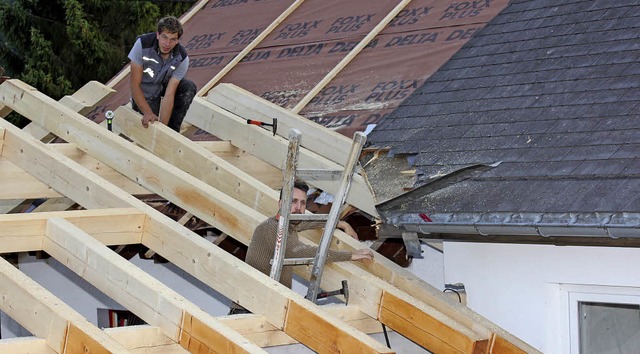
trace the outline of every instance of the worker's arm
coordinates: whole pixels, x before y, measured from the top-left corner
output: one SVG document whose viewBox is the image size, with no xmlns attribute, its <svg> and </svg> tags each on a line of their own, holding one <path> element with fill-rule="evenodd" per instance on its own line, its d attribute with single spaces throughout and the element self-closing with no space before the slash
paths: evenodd
<svg viewBox="0 0 640 354">
<path fill-rule="evenodd" d="M 143 67 L 142 65 L 131 62 L 131 71 L 130 88 L 132 97 L 138 108 L 143 115 L 142 121 L 142 125 L 146 128 L 148 127 L 148 124 L 158 120 L 158 118 L 153 112 L 151 108 L 147 102 L 143 92 L 141 86 L 143 71 Z"/>
<path fill-rule="evenodd" d="M 164 125 L 168 125 L 173 109 L 175 100 L 175 96 L 180 80 L 172 77 L 169 81 L 163 98 L 160 110 L 160 120 Z"/>
</svg>

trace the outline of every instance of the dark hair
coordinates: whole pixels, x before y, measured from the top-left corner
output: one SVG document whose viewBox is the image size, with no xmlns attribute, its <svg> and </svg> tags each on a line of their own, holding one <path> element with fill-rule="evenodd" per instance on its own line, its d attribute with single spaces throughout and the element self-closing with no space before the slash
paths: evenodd
<svg viewBox="0 0 640 354">
<path fill-rule="evenodd" d="M 181 38 L 183 34 L 183 28 L 181 23 L 176 17 L 172 16 L 168 16 L 163 18 L 158 21 L 157 26 L 157 33 L 161 33 L 165 30 L 170 33 L 177 33 L 179 38 Z"/>
<path fill-rule="evenodd" d="M 303 192 L 307 193 L 309 189 L 309 186 L 304 181 L 300 180 L 295 180 L 294 183 L 294 189 L 298 189 L 303 191 Z M 283 190 L 281 188 L 279 199 L 282 199 L 283 194 Z"/>
</svg>

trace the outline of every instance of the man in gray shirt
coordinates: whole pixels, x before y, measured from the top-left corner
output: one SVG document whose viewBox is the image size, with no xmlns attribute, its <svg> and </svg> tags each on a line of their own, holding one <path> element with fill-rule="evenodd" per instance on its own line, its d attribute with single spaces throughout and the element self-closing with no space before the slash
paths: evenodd
<svg viewBox="0 0 640 354">
<path fill-rule="evenodd" d="M 180 131 L 181 124 L 196 93 L 197 89 L 193 82 L 184 78 L 188 70 L 189 60 L 186 49 L 178 42 L 183 33 L 182 25 L 177 18 L 171 16 L 163 18 L 157 22 L 157 32 L 147 33 L 138 37 L 128 56 L 131 61 L 131 79 L 130 84 L 132 99 L 132 108 L 143 115 L 142 124 L 146 129 L 149 123 L 159 121 L 176 131 Z"/>
</svg>

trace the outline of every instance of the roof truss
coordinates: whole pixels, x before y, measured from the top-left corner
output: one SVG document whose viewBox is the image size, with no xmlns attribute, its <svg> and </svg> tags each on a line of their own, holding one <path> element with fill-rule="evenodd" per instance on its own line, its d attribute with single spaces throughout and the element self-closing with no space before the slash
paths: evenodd
<svg viewBox="0 0 640 354">
<path fill-rule="evenodd" d="M 145 221 L 140 242 L 228 297 L 264 317 L 271 325 L 315 350 L 330 351 L 341 346 L 361 348 L 363 352 L 389 352 L 386 347 L 273 281 L 134 198 L 130 194 L 104 180 L 56 151 L 48 148 L 9 124 L 3 122 L 4 133 L 2 156 L 65 196 L 88 208 L 134 208 L 144 214 Z M 11 79 L 0 86 L 0 104 L 5 104 L 68 141 L 73 142 L 80 149 L 146 188 L 161 195 L 242 242 L 248 242 L 254 227 L 274 210 L 276 194 L 273 190 L 228 166 L 191 142 L 182 140 L 177 134 L 159 125 L 152 125 L 143 135 L 135 123 L 139 120 L 135 113 L 124 107 L 117 110 L 117 122 L 128 136 L 145 147 L 144 136 L 152 137 L 157 145 L 188 152 L 190 158 L 199 159 L 190 166 L 175 166 L 92 123 L 72 110 L 17 81 Z M 427 348 L 442 348 L 454 352 L 477 352 L 498 338 L 509 338 L 505 342 L 519 351 L 528 346 L 483 320 L 438 297 L 433 289 L 385 259 L 379 257 L 365 270 L 351 263 L 331 265 L 325 272 L 323 287 L 330 288 L 346 277 L 356 293 L 358 309 Z M 239 118 L 198 97 L 193 120 L 215 117 L 215 133 L 232 134 L 234 129 L 250 132 L 240 140 L 250 142 L 260 139 L 262 149 L 279 149 L 284 141 L 260 129 L 246 129 Z M 222 170 L 233 183 L 220 183 L 193 175 L 196 166 L 209 166 L 216 170 Z M 52 222 L 58 232 L 81 234 L 82 228 L 63 220 Z M 338 246 L 349 250 L 358 246 L 357 241 L 337 232 Z M 327 159 L 307 152 L 309 166 L 336 165 Z M 408 311 L 414 315 L 408 323 L 399 321 L 406 313 L 395 311 Z M 148 147 L 162 157 L 162 150 Z M 265 294 L 259 300 L 253 294 Z M 326 335 L 308 335 L 318 331 Z M 236 279 L 233 284 L 227 283 L 230 278 Z M 311 240 L 318 234 L 310 233 Z M 426 333 L 430 339 L 422 340 Z"/>
</svg>

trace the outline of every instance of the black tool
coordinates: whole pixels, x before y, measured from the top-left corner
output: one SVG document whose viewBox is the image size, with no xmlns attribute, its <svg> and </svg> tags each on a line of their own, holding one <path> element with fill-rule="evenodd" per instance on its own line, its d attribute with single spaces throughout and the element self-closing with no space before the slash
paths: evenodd
<svg viewBox="0 0 640 354">
<path fill-rule="evenodd" d="M 345 297 L 345 305 L 348 305 L 349 295 L 347 280 L 343 280 L 342 283 L 342 288 L 338 290 L 323 292 L 318 293 L 317 298 L 317 299 L 324 298 L 341 294 Z"/>
<path fill-rule="evenodd" d="M 112 131 L 112 121 L 115 115 L 113 111 L 109 110 L 105 112 L 105 117 L 107 121 L 107 127 L 109 131 Z"/>
<path fill-rule="evenodd" d="M 277 131 L 277 118 L 273 118 L 273 123 L 268 123 L 256 120 L 247 119 L 247 124 L 250 124 L 260 126 L 268 126 L 272 127 L 273 136 L 275 136 Z"/>
</svg>

